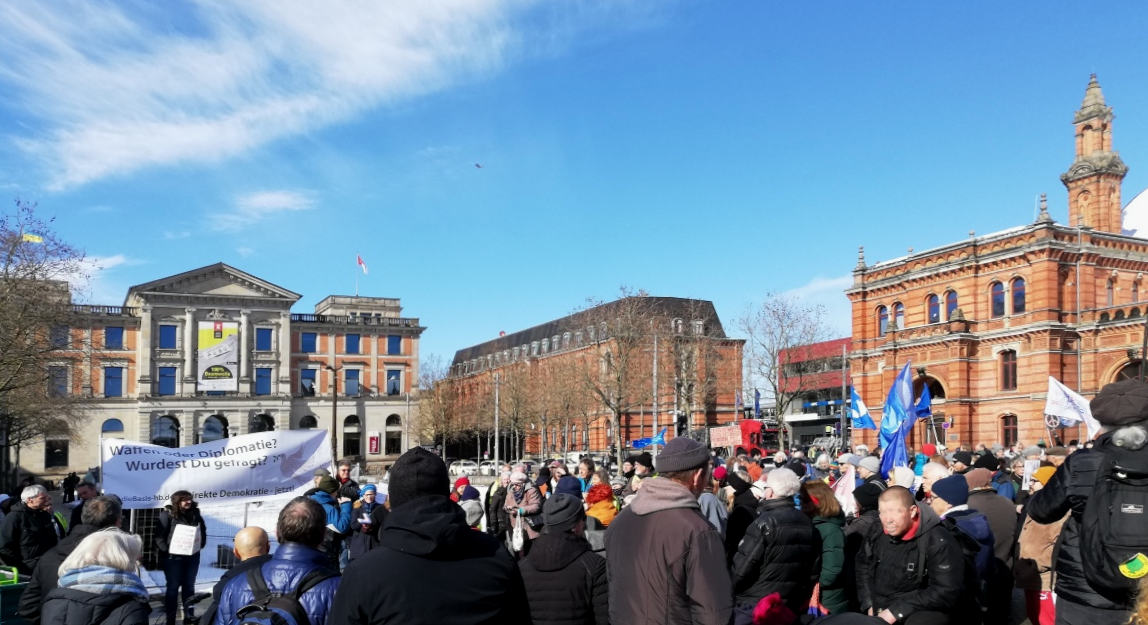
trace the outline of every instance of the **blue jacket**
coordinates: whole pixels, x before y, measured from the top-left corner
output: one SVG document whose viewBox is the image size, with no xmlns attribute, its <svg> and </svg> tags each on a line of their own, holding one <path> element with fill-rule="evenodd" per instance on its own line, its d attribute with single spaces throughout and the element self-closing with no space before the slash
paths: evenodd
<svg viewBox="0 0 1148 625">
<path fill-rule="evenodd" d="M 311 495 L 311 499 L 319 503 L 323 508 L 326 514 L 328 527 L 339 534 L 346 534 L 350 528 L 352 519 L 352 502 L 347 502 L 338 504 L 336 499 L 330 494 L 324 491 L 317 491 Z"/>
<path fill-rule="evenodd" d="M 284 543 L 278 547 L 273 557 L 260 568 L 270 591 L 283 593 L 294 589 L 306 574 L 315 569 L 325 567 L 328 561 L 327 556 L 317 550 L 298 543 Z M 245 575 L 239 575 L 230 581 L 221 593 L 215 620 L 216 625 L 234 625 L 239 623 L 235 613 L 255 599 Z M 300 601 L 313 625 L 321 625 L 325 623 L 331 610 L 333 597 L 341 581 L 341 576 L 325 580 L 304 594 Z"/>
</svg>

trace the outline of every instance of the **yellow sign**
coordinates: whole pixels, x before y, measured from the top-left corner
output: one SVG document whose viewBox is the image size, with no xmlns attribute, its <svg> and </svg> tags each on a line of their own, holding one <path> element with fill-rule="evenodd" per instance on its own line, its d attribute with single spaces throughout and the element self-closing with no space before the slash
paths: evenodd
<svg viewBox="0 0 1148 625">
<path fill-rule="evenodd" d="M 198 326 L 197 361 L 197 389 L 203 391 L 238 391 L 238 362 L 239 356 L 238 323 L 223 321 L 199 321 Z"/>
</svg>

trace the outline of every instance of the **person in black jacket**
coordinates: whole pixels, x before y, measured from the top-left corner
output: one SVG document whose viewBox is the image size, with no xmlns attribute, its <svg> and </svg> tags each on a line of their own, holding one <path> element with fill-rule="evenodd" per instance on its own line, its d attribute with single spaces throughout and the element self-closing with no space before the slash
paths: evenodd
<svg viewBox="0 0 1148 625">
<path fill-rule="evenodd" d="M 903 487 L 895 486 L 887 489 L 879 498 L 879 508 L 883 534 L 873 537 L 869 545 L 868 571 L 859 573 L 862 609 L 888 623 L 903 623 L 907 625 L 947 625 L 968 622 L 954 615 L 964 592 L 964 556 L 958 542 L 942 525 L 938 516 L 927 506 L 918 507 L 912 493 Z"/>
<path fill-rule="evenodd" d="M 511 472 L 507 469 L 500 472 L 498 486 L 489 488 L 486 493 L 485 502 L 486 533 L 503 540 L 510 529 L 510 522 L 509 513 L 505 510 L 503 505 L 506 499 L 507 491 L 509 485 Z"/>
<path fill-rule="evenodd" d="M 240 575 L 245 575 L 249 569 L 260 567 L 271 559 L 268 533 L 263 528 L 256 526 L 249 526 L 238 531 L 234 538 L 233 553 L 240 561 L 225 572 L 212 589 L 212 600 L 208 608 L 204 611 L 202 625 L 213 625 L 217 620 L 217 610 L 223 590 L 232 579 Z"/>
<path fill-rule="evenodd" d="M 785 467 L 770 471 L 766 479 L 765 498 L 760 505 L 757 518 L 750 524 L 733 560 L 732 578 L 734 597 L 734 625 L 753 623 L 753 609 L 762 598 L 776 592 L 795 615 L 805 613 L 821 570 L 821 548 L 820 537 L 809 517 L 796 509 L 793 497 L 800 491 L 800 480 L 794 472 Z"/>
<path fill-rule="evenodd" d="M 421 447 L 414 447 L 399 458 L 390 471 L 389 496 L 391 507 L 378 547 L 348 565 L 326 624 L 331 625 L 382 623 L 426 624 L 497 623 L 511 625 L 531 622 L 522 579 L 512 556 L 496 538 L 468 528 L 462 509 L 448 498 L 449 480 L 446 467 L 440 458 Z"/>
<path fill-rule="evenodd" d="M 16 567 L 21 574 L 30 574 L 34 569 L 40 557 L 58 543 L 59 539 L 64 533 L 64 529 L 53 514 L 51 498 L 43 486 L 33 484 L 24 488 L 21 493 L 21 501 L 13 506 L 0 525 L 0 556 L 6 564 Z"/>
<path fill-rule="evenodd" d="M 165 611 L 167 625 L 175 625 L 177 604 L 182 596 L 184 622 L 195 621 L 194 608 L 191 602 L 194 595 L 196 578 L 200 563 L 200 553 L 206 541 L 206 525 L 190 492 L 180 489 L 171 495 L 171 503 L 160 512 L 157 521 L 154 539 L 166 580 Z M 189 526 L 195 529 L 195 537 L 188 553 L 173 553 L 172 539 L 179 526 Z"/>
<path fill-rule="evenodd" d="M 866 484 L 854 490 L 853 496 L 857 506 L 857 515 L 848 521 L 844 529 L 845 541 L 845 556 L 847 564 L 845 568 L 848 578 L 845 582 L 849 610 L 855 612 L 860 611 L 860 599 L 859 584 L 865 581 L 860 579 L 868 570 L 869 565 L 868 558 L 869 551 L 867 545 L 882 532 L 881 521 L 879 516 L 878 501 L 883 490 L 874 484 Z"/>
<path fill-rule="evenodd" d="M 74 490 L 80 501 L 73 509 L 71 513 L 68 528 L 68 534 L 74 531 L 76 527 L 82 524 L 82 512 L 86 502 L 90 500 L 99 494 L 96 486 L 89 482 L 82 482 L 77 485 Z"/>
<path fill-rule="evenodd" d="M 93 532 L 84 538 L 60 566 L 59 586 L 48 593 L 41 615 L 43 625 L 147 625 L 150 613 L 147 590 L 137 573 L 139 559 L 142 552 L 142 541 L 138 536 L 113 528 Z"/>
<path fill-rule="evenodd" d="M 534 625 L 602 625 L 609 623 L 606 560 L 591 551 L 590 545 L 583 537 L 586 519 L 581 499 L 569 494 L 554 494 L 543 506 L 544 529 L 530 552 L 519 564 Z"/>
<path fill-rule="evenodd" d="M 724 541 L 727 564 L 731 563 L 745 532 L 756 516 L 757 507 L 760 502 L 752 490 L 752 486 L 747 472 L 743 469 L 738 468 L 727 472 L 725 481 L 733 489 L 733 506 L 727 519 L 725 536 Z"/>
<path fill-rule="evenodd" d="M 42 607 L 48 593 L 58 585 L 59 574 L 58 569 L 63 562 L 77 547 L 84 538 L 93 533 L 106 528 L 120 526 L 121 518 L 121 504 L 118 498 L 113 496 L 101 496 L 87 499 L 80 525 L 71 528 L 68 536 L 41 557 L 20 598 L 18 610 L 19 615 L 33 624 L 39 623 Z"/>
</svg>

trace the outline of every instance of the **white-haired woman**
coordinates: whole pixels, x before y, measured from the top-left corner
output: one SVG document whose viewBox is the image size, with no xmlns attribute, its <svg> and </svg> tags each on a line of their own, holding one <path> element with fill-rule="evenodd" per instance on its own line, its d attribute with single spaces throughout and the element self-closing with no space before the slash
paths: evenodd
<svg viewBox="0 0 1148 625">
<path fill-rule="evenodd" d="M 41 624 L 46 625 L 147 625 L 150 612 L 146 588 L 138 575 L 138 565 L 142 549 L 142 540 L 137 536 L 112 527 L 92 533 L 83 539 L 59 567 L 59 586 L 48 593 L 41 614 Z"/>
</svg>

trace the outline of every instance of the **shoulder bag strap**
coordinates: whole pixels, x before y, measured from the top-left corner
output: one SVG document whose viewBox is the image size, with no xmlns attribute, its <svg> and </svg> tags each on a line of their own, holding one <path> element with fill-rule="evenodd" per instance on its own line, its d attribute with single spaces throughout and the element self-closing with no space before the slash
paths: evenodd
<svg viewBox="0 0 1148 625">
<path fill-rule="evenodd" d="M 262 566 L 256 566 L 248 570 L 246 574 L 248 582 L 253 594 L 254 602 L 260 602 L 269 599 L 271 595 L 261 570 Z"/>
<path fill-rule="evenodd" d="M 294 592 L 294 596 L 296 600 L 300 599 L 304 593 L 326 580 L 340 575 L 339 573 L 326 569 L 314 569 L 306 574 L 300 581 Z"/>
</svg>

